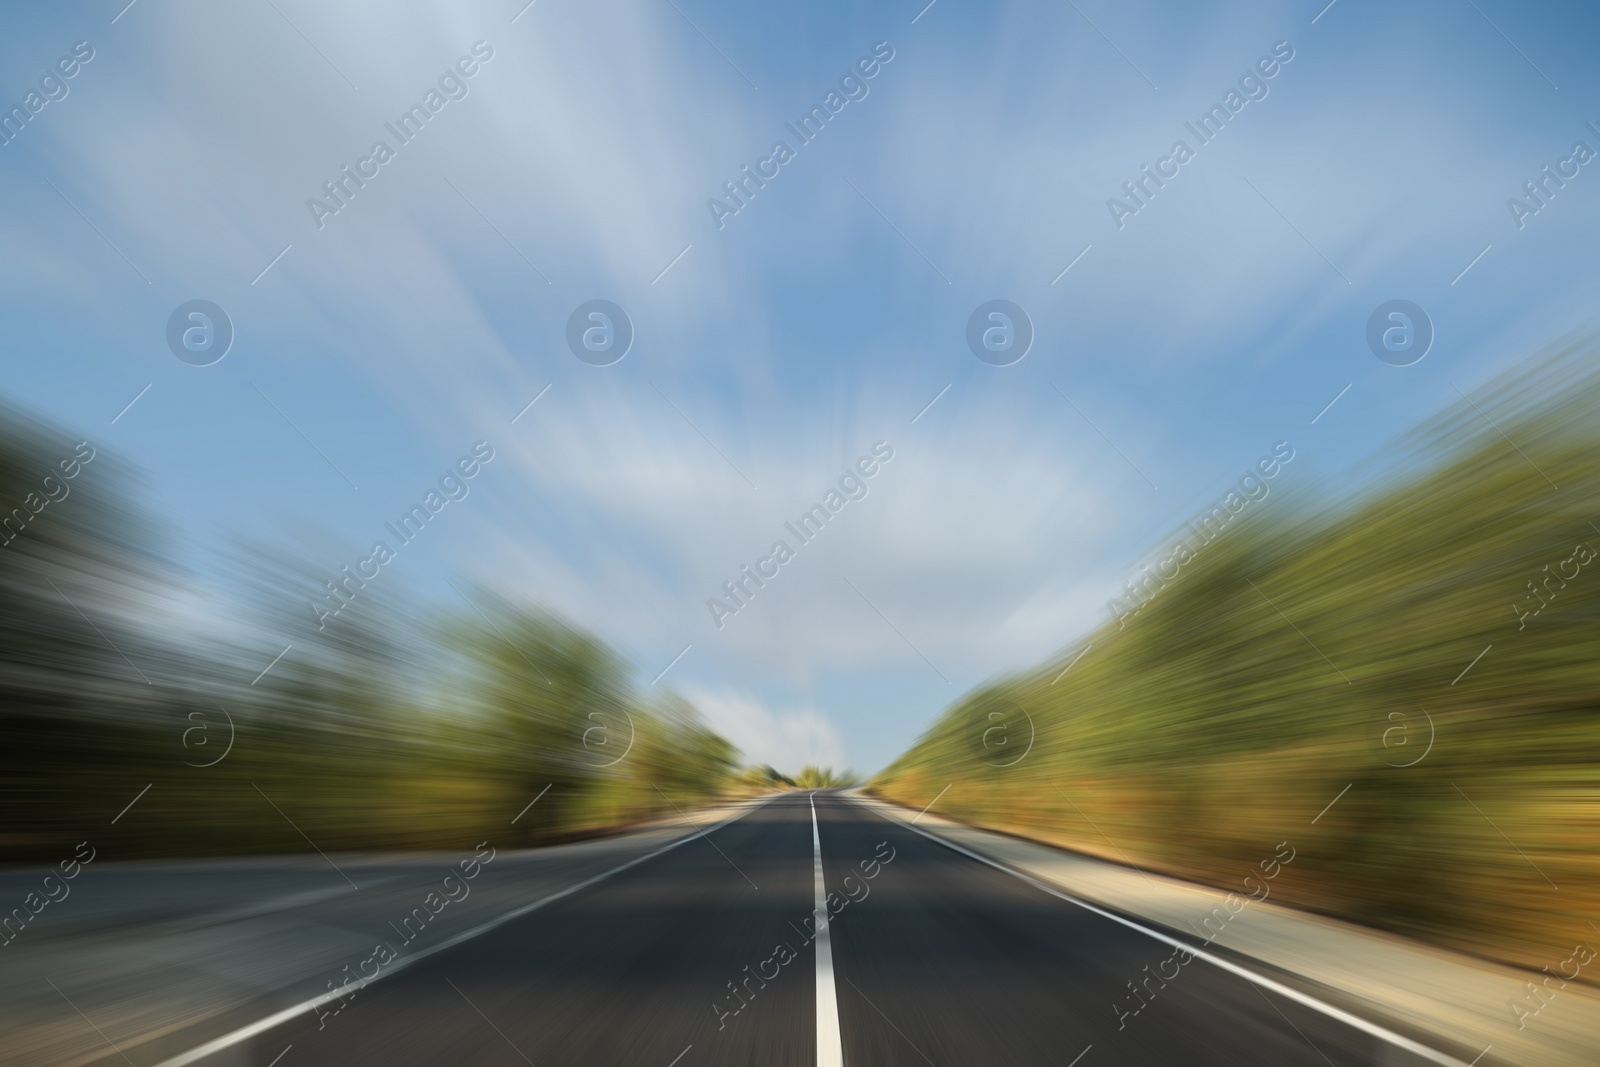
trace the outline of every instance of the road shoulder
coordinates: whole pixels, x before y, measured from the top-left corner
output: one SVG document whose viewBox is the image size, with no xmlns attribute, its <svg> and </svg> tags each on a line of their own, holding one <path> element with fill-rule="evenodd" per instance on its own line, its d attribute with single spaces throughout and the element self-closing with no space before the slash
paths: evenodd
<svg viewBox="0 0 1600 1067">
<path fill-rule="evenodd" d="M 917 828 L 1073 896 L 1146 922 L 1196 944 L 1209 940 L 1211 947 L 1262 965 L 1263 975 L 1298 981 L 1346 1010 L 1440 1048 L 1469 1049 L 1466 1060 L 1480 1054 L 1479 1067 L 1495 1064 L 1588 1067 L 1600 1061 L 1600 994 L 1574 983 L 1547 994 L 1536 1017 L 1523 1016 L 1520 1030 L 1513 1003 L 1533 1008 L 1542 1002 L 1525 986 L 1546 976 L 1491 963 L 1260 899 L 1233 912 L 1226 892 L 1009 835 L 982 830 L 859 794 L 856 799 L 886 817 Z"/>
</svg>

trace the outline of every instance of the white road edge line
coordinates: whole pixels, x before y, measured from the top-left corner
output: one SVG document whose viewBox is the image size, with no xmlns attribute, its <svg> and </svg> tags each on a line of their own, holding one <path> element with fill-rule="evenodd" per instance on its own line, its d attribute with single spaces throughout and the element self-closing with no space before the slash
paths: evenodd
<svg viewBox="0 0 1600 1067">
<path fill-rule="evenodd" d="M 813 828 L 815 897 L 813 919 L 816 930 L 816 1023 L 817 1067 L 843 1067 L 842 1047 L 836 987 L 833 966 L 826 894 L 817 817 L 813 793 L 810 799 Z"/>
<path fill-rule="evenodd" d="M 1178 948 L 1221 969 L 1319 1012 L 1371 1036 L 1376 1037 L 1443 1067 L 1471 1067 L 1467 1063 L 1419 1043 L 1358 1016 L 1182 941 L 1124 918 L 1014 869 L 889 815 L 870 802 L 867 807 L 881 818 L 905 827 L 941 845 L 1027 883 L 1042 891 L 1144 934 L 1171 947 Z"/>
<path fill-rule="evenodd" d="M 489 931 L 665 853 L 703 835 L 698 831 L 675 840 L 663 847 L 465 931 L 437 945 L 397 959 L 388 969 L 366 983 L 379 981 L 417 962 Z M 347 994 L 352 986 L 350 982 L 336 990 L 300 1002 L 160 1063 L 156 1067 L 185 1067 L 265 1032 Z M 752 805 L 736 812 L 706 832 L 714 832 L 746 815 L 760 805 Z"/>
</svg>

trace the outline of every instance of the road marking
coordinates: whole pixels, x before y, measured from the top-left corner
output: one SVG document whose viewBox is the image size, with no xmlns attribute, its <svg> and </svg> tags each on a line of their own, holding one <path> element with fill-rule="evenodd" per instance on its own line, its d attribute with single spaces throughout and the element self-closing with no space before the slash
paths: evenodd
<svg viewBox="0 0 1600 1067">
<path fill-rule="evenodd" d="M 816 929 L 816 1038 L 818 1067 L 842 1067 L 843 1063 L 837 994 L 834 977 L 825 884 L 814 795 L 810 800 L 813 827 L 815 900 L 813 918 Z"/>
<path fill-rule="evenodd" d="M 665 792 L 661 790 L 659 786 L 652 783 L 657 792 L 661 794 L 676 811 L 692 826 L 694 826 L 699 835 L 709 844 L 750 884 L 754 890 L 759 891 L 759 888 L 738 865 L 733 862 L 730 857 L 717 846 L 710 839 L 688 816 L 682 809 L 677 806 Z"/>
<path fill-rule="evenodd" d="M 943 846 L 1020 880 L 1044 892 L 1134 930 L 1248 981 L 1260 988 L 1270 990 L 1374 1037 L 1378 1038 L 1443 1067 L 1471 1067 L 1464 1062 L 1283 984 L 1263 976 L 1194 945 L 1180 940 L 1106 910 L 999 862 L 886 814 L 875 805 L 868 804 L 869 809 L 885 820 L 902 826 Z"/>
<path fill-rule="evenodd" d="M 667 1067 L 674 1067 L 693 1046 L 691 1044 L 684 1049 Z"/>
<path fill-rule="evenodd" d="M 565 898 L 608 878 L 670 851 L 702 835 L 691 833 L 656 850 L 488 921 L 436 945 L 396 959 L 390 966 L 364 984 L 381 980 L 419 961 L 481 935 L 545 906 Z M 242 1043 L 350 993 L 353 986 L 363 988 L 360 983 L 347 983 L 337 989 L 290 1006 L 160 1063 L 155 1067 L 184 1067 Z M 760 804 L 736 812 L 712 828 L 713 832 L 741 818 Z"/>
</svg>

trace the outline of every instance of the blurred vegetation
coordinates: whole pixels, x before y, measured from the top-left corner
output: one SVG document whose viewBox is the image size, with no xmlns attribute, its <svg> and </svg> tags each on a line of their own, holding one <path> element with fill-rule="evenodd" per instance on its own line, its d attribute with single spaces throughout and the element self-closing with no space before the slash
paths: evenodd
<svg viewBox="0 0 1600 1067">
<path fill-rule="evenodd" d="M 1586 919 L 1600 908 L 1600 563 L 1589 546 L 1600 547 L 1600 350 L 1585 338 L 1530 363 L 1425 423 L 1385 453 L 1354 493 L 1292 489 L 1292 472 L 1196 557 L 1123 628 L 1111 621 L 1053 661 L 971 692 L 872 784 L 873 791 L 918 809 L 951 783 L 935 812 L 1232 889 L 1281 840 L 1299 850 L 1272 896 L 1330 914 L 1537 968 L 1598 935 Z"/>
<path fill-rule="evenodd" d="M 836 774 L 831 767 L 820 769 L 814 765 L 805 765 L 793 781 L 797 787 L 807 789 L 842 788 L 856 785 L 859 781 L 858 775 L 848 769 Z"/>
<path fill-rule="evenodd" d="M 498 847 L 544 844 L 685 810 L 722 795 L 776 787 L 763 776 L 737 778 L 736 751 L 676 696 L 646 696 L 630 686 L 628 666 L 599 639 L 552 616 L 479 590 L 464 590 L 449 611 L 418 605 L 395 577 L 372 582 L 322 630 L 307 604 L 353 555 L 336 545 L 305 545 L 298 555 L 260 547 L 242 550 L 232 569 L 238 589 L 209 591 L 162 559 L 158 532 L 131 502 L 138 479 L 102 447 L 65 477 L 80 442 L 15 410 L 0 408 L 0 514 L 13 517 L 0 539 L 0 859 L 57 858 L 86 838 L 107 858 L 346 849 L 460 848 L 487 839 Z"/>
<path fill-rule="evenodd" d="M 741 785 L 752 791 L 761 791 L 794 788 L 796 784 L 794 779 L 780 773 L 768 764 L 747 768 L 738 778 Z"/>
</svg>

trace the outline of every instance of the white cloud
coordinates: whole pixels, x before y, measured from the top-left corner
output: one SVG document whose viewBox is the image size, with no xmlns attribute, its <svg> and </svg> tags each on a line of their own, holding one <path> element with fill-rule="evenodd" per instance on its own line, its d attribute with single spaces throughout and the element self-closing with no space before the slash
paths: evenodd
<svg viewBox="0 0 1600 1067">
<path fill-rule="evenodd" d="M 743 752 L 746 763 L 770 765 L 785 773 L 793 774 L 806 764 L 843 769 L 845 747 L 835 726 L 816 709 L 808 706 L 789 711 L 772 710 L 756 698 L 724 688 L 714 689 L 691 689 L 685 695 L 700 709 L 709 725 L 732 741 Z"/>
<path fill-rule="evenodd" d="M 703 203 L 872 40 L 865 25 L 792 50 L 748 91 L 667 6 L 537 5 L 518 20 L 435 3 L 398 20 L 372 1 L 333 8 L 296 0 L 273 9 L 135 7 L 74 87 L 26 136 L 40 168 L 152 281 L 148 287 L 39 176 L 22 172 L 0 281 L 14 307 L 50 306 L 49 332 L 115 360 L 23 360 L 35 397 L 69 399 L 109 381 L 83 408 L 104 420 L 153 377 L 157 388 L 114 432 L 129 443 L 184 382 L 223 425 L 217 455 L 246 457 L 250 479 L 188 464 L 204 428 L 194 411 L 171 423 L 166 483 L 198 487 L 171 510 L 204 523 L 223 479 L 248 483 L 264 516 L 313 515 L 363 539 L 400 499 L 366 478 L 393 477 L 484 435 L 502 452 L 450 536 L 453 562 L 493 589 L 546 602 L 623 649 L 649 678 L 692 640 L 682 672 L 790 686 L 798 708 L 821 681 L 927 671 L 909 641 L 955 684 L 1034 662 L 1106 618 L 1105 598 L 1197 488 L 1243 464 L 1279 435 L 1301 381 L 1319 405 L 1364 368 L 1357 304 L 1446 283 L 1507 222 L 1499 199 L 1565 139 L 1474 106 L 1489 90 L 1404 60 L 1405 33 L 1363 51 L 1367 78 L 1334 59 L 1336 12 L 1302 40 L 1300 8 L 1284 2 L 1182 13 L 1148 33 L 1132 9 L 1101 24 L 1163 87 L 1156 93 L 1070 9 L 1031 5 L 958 15 L 936 7 L 851 109 L 721 233 Z M 1121 231 L 1103 204 L 1283 32 L 1300 53 L 1218 141 Z M 457 100 L 319 232 L 303 204 L 479 36 L 497 51 Z M 879 437 L 895 445 L 897 459 L 720 632 L 705 605 Z M 238 351 L 204 378 L 165 355 L 158 328 L 178 298 L 214 297 L 236 317 Z M 997 295 L 1021 301 L 1039 328 L 1034 353 L 1013 369 L 978 368 L 959 338 L 968 308 Z M 303 432 L 358 477 L 361 497 L 277 493 L 266 471 L 313 456 L 276 421 L 259 444 L 241 432 L 277 419 L 250 387 L 258 381 Z M 580 364 L 565 351 L 560 328 L 576 303 L 600 295 L 624 304 L 638 329 L 634 352 L 611 369 Z M 752 756 L 839 737 L 814 710 L 777 715 L 744 698 L 717 691 Z M 1471 285 L 1511 255 L 1531 255 L 1557 232 L 1547 225 L 1496 248 Z M 1541 292 L 1520 301 L 1524 321 L 1552 320 L 1576 303 Z M 1456 316 L 1462 361 L 1516 331 L 1470 328 Z M 1595 209 L 1570 194 L 1556 205 L 1574 234 Z M 1408 120 L 1374 127 L 1369 117 L 1404 95 Z M 287 17 L 362 88 L 353 91 L 286 21 Z M 854 741 L 866 705 L 833 709 Z M 294 248 L 257 286 L 250 279 L 291 240 Z M 1057 286 L 1050 279 L 1089 242 L 1095 247 Z M 552 390 L 512 428 L 508 419 L 547 384 Z M 949 382 L 949 392 L 912 427 L 909 417 Z M 650 281 L 691 240 L 694 247 L 657 286 Z M 1509 290 L 1480 313 L 1520 304 Z"/>
</svg>

